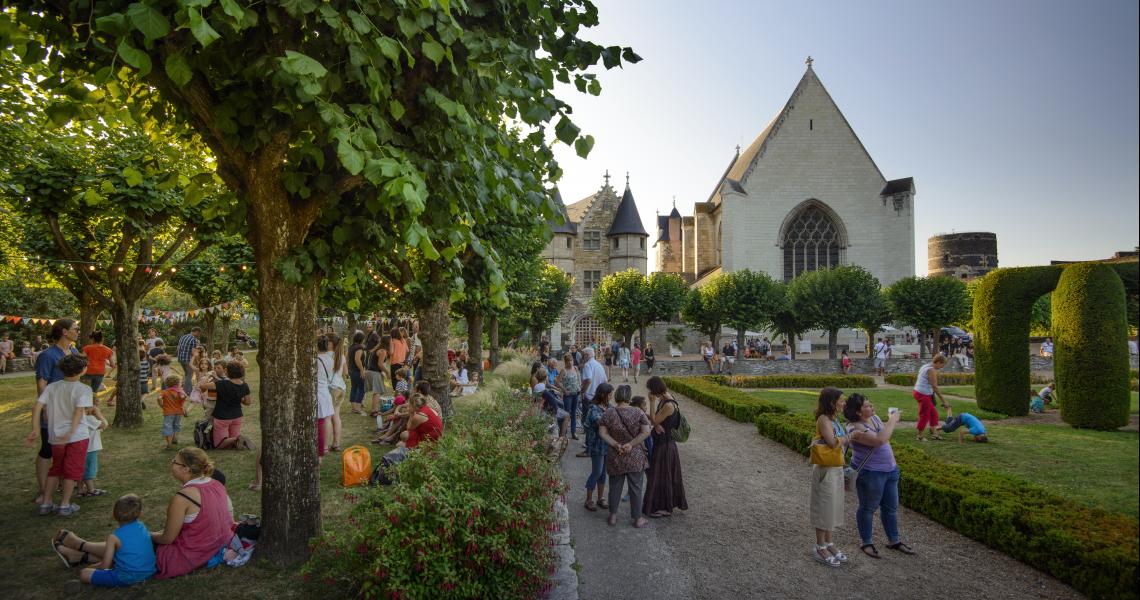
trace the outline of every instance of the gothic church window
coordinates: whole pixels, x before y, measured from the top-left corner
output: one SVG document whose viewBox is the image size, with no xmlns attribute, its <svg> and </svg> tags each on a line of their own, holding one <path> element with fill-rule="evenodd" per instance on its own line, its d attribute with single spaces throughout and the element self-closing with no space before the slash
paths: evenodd
<svg viewBox="0 0 1140 600">
<path fill-rule="evenodd" d="M 588 250 L 596 250 L 600 249 L 601 239 L 601 231 L 585 231 L 583 234 L 583 249 Z"/>
<path fill-rule="evenodd" d="M 800 211 L 786 228 L 783 239 L 783 263 L 784 281 L 787 282 L 807 271 L 832 268 L 840 265 L 841 238 L 839 229 L 836 224 L 819 206 L 810 205 Z"/>
</svg>

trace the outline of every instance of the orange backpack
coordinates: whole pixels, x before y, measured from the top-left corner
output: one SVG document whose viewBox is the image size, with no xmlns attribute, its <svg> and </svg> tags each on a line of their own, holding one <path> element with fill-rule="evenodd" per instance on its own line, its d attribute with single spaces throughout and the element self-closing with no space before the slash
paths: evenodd
<svg viewBox="0 0 1140 600">
<path fill-rule="evenodd" d="M 371 458 L 368 449 L 363 446 L 357 445 L 346 448 L 342 454 L 342 482 L 344 487 L 349 487 L 357 485 L 367 485 L 372 471 Z"/>
</svg>

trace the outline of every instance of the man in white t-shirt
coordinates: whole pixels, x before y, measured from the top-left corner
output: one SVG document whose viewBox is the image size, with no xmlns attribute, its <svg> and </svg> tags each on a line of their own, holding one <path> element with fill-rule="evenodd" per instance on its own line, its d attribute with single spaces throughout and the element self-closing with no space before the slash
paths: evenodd
<svg viewBox="0 0 1140 600">
<path fill-rule="evenodd" d="M 596 360 L 594 348 L 586 345 L 582 350 L 583 358 L 583 363 L 580 369 L 581 385 L 581 393 L 585 400 L 579 404 L 585 411 L 590 406 L 598 385 L 608 382 L 604 367 Z M 582 457 L 589 457 L 588 451 L 584 450 L 575 456 Z"/>
<path fill-rule="evenodd" d="M 878 376 L 883 376 L 885 373 L 886 362 L 890 354 L 890 347 L 888 343 L 884 342 L 882 338 L 877 338 L 877 342 L 874 347 L 874 367 Z"/>
<path fill-rule="evenodd" d="M 39 514 L 47 515 L 58 510 L 59 516 L 70 516 L 80 509 L 70 501 L 76 485 L 83 477 L 90 432 L 84 422 L 87 408 L 93 406 L 93 396 L 91 387 L 79 381 L 87 366 L 87 359 L 81 355 L 69 354 L 59 360 L 58 367 L 64 376 L 63 380 L 47 384 L 38 398 L 33 413 L 32 430 L 26 441 L 29 445 L 34 444 L 40 433 L 41 415 L 47 414 L 48 441 L 52 449 L 51 463 L 42 497 L 43 504 L 39 505 Z M 62 495 L 60 505 L 56 506 L 51 503 L 51 499 L 62 478 Z"/>
</svg>

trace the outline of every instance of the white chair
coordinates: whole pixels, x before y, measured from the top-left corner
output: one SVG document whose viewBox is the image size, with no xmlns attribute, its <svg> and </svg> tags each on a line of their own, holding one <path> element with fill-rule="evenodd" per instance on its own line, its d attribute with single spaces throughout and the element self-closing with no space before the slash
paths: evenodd
<svg viewBox="0 0 1140 600">
<path fill-rule="evenodd" d="M 796 350 L 797 354 L 805 354 L 810 355 L 812 352 L 812 345 L 810 340 L 802 340 L 797 343 Z"/>
</svg>

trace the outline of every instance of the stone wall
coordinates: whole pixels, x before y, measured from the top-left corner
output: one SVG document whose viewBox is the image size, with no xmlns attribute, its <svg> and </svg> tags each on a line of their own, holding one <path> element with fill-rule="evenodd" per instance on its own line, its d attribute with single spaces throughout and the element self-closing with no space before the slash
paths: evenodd
<svg viewBox="0 0 1140 600">
<path fill-rule="evenodd" d="M 10 359 L 7 361 L 6 366 L 7 372 L 21 372 L 33 370 L 31 359 L 19 357 L 21 358 Z"/>
</svg>

